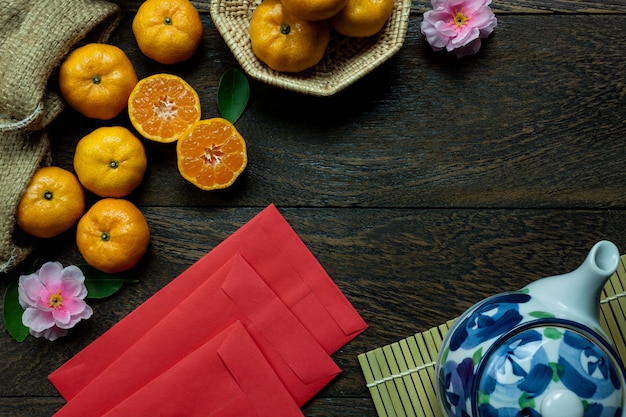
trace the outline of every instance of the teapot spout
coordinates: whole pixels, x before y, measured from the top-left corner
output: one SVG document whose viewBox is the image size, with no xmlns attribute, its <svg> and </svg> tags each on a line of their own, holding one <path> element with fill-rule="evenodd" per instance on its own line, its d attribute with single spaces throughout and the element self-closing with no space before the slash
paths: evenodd
<svg viewBox="0 0 626 417">
<path fill-rule="evenodd" d="M 526 286 L 532 296 L 538 299 L 563 318 L 591 323 L 598 327 L 600 299 L 602 290 L 606 282 L 617 269 L 619 262 L 619 251 L 614 243 L 604 240 L 598 242 L 592 247 L 585 260 L 576 270 L 568 273 L 538 280 Z"/>
</svg>

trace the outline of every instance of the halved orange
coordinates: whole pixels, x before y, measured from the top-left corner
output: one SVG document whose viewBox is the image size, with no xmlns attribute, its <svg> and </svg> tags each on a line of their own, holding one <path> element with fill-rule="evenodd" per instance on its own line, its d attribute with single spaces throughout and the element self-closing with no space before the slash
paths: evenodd
<svg viewBox="0 0 626 417">
<path fill-rule="evenodd" d="M 199 95 L 185 80 L 175 75 L 169 74 L 156 74 L 140 80 L 132 91 L 128 100 L 128 110 L 130 121 L 138 132 L 144 137 L 151 140 L 164 143 L 174 142 L 192 125 L 200 120 L 201 112 Z"/>
<path fill-rule="evenodd" d="M 227 120 L 219 117 L 199 121 L 193 125 L 177 143 L 177 160 L 180 173 L 184 178 L 203 190 L 222 189 L 231 186 L 247 165 L 247 150 L 245 140 L 232 124 Z"/>
</svg>

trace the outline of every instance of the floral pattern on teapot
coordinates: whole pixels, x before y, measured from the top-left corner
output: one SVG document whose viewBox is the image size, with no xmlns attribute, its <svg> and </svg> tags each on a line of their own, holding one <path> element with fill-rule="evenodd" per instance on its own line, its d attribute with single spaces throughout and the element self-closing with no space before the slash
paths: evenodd
<svg viewBox="0 0 626 417">
<path fill-rule="evenodd" d="M 600 348 L 597 343 L 602 337 L 594 337 L 595 343 L 573 329 L 582 327 L 575 323 L 555 318 L 553 314 L 539 310 L 526 289 L 519 292 L 506 293 L 491 297 L 478 304 L 460 317 L 449 333 L 439 359 L 438 394 L 441 403 L 448 415 L 458 417 L 542 417 L 539 407 L 544 398 L 559 389 L 574 392 L 581 400 L 581 417 L 614 417 L 622 415 L 623 394 L 620 377 L 621 368 L 610 359 L 614 353 L 608 344 Z M 584 334 L 596 334 L 593 330 L 582 326 Z"/>
</svg>

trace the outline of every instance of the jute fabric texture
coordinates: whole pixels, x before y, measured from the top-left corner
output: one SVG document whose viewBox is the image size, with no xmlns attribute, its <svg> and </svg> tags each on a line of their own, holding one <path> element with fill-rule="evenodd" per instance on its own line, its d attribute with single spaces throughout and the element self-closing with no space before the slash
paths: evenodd
<svg viewBox="0 0 626 417">
<path fill-rule="evenodd" d="M 0 202 L 0 273 L 7 272 L 29 255 L 32 247 L 20 247 L 14 240 L 16 207 L 25 189 L 37 168 L 51 164 L 50 145 L 45 127 L 63 110 L 65 105 L 59 93 L 56 78 L 56 70 L 69 51 L 82 43 L 91 42 L 106 42 L 119 23 L 120 11 L 117 4 L 102 0 L 0 0 L 0 188 L 2 192 Z"/>
</svg>

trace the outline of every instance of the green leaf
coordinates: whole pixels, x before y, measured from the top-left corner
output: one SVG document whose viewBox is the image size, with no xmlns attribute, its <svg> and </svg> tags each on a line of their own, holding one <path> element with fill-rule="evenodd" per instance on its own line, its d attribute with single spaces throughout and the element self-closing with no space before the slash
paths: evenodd
<svg viewBox="0 0 626 417">
<path fill-rule="evenodd" d="M 480 391 L 478 392 L 477 401 L 479 405 L 485 404 L 489 404 L 490 400 L 490 395 L 487 393 L 483 391 Z"/>
<path fill-rule="evenodd" d="M 123 285 L 126 281 L 119 279 L 89 279 L 85 278 L 85 285 L 89 294 L 85 298 L 92 299 L 100 299 L 108 297 L 112 295 L 118 291 Z"/>
<path fill-rule="evenodd" d="M 549 338 L 550 339 L 557 340 L 561 338 L 562 336 L 561 332 L 556 328 L 555 328 L 550 327 L 545 329 L 543 333 L 544 333 L 545 337 Z"/>
<path fill-rule="evenodd" d="M 483 355 L 482 348 L 483 347 L 481 347 L 473 353 L 472 359 L 474 364 L 478 364 L 482 358 L 482 353 Z"/>
<path fill-rule="evenodd" d="M 530 312 L 529 315 L 536 318 L 553 318 L 556 316 L 553 314 L 548 312 L 540 311 L 532 311 L 534 312 Z"/>
<path fill-rule="evenodd" d="M 217 102 L 219 111 L 222 117 L 234 124 L 242 114 L 248 103 L 250 92 L 250 88 L 248 80 L 242 72 L 233 68 L 225 72 L 222 76 L 219 83 L 217 95 Z"/>
<path fill-rule="evenodd" d="M 562 365 L 559 364 L 554 362 L 549 362 L 548 365 L 552 370 L 552 380 L 557 384 L 560 380 L 564 370 Z"/>
<path fill-rule="evenodd" d="M 523 392 L 519 399 L 518 400 L 518 404 L 520 408 L 520 409 L 529 408 L 536 408 L 535 401 L 533 398 L 529 393 Z"/>
<path fill-rule="evenodd" d="M 23 309 L 19 303 L 18 288 L 18 281 L 16 280 L 11 282 L 5 291 L 3 305 L 3 317 L 6 329 L 13 338 L 19 342 L 21 342 L 25 340 L 29 333 L 28 327 L 24 326 L 22 322 Z"/>
<path fill-rule="evenodd" d="M 82 264 L 77 265 L 83 272 L 85 276 L 85 283 L 88 293 L 86 298 L 91 299 L 100 299 L 108 297 L 116 293 L 126 283 L 133 283 L 140 282 L 136 279 L 132 279 L 121 273 L 115 274 L 106 273 L 98 270 L 89 265 Z"/>
</svg>

